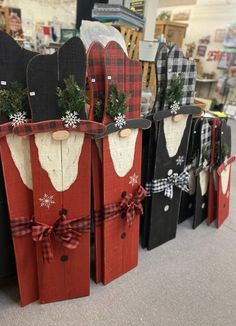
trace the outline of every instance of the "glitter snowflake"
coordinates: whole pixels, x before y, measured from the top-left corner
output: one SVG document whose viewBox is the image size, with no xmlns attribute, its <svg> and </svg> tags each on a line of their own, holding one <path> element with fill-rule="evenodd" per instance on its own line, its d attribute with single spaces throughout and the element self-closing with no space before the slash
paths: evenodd
<svg viewBox="0 0 236 326">
<path fill-rule="evenodd" d="M 133 187 L 137 182 L 138 184 L 138 176 L 134 173 L 133 175 L 129 177 L 130 181 L 129 179 L 129 184 L 133 185 L 131 186 Z"/>
<path fill-rule="evenodd" d="M 26 112 L 18 112 L 14 114 L 12 114 L 8 117 L 12 120 L 12 124 L 15 128 L 15 126 L 20 125 L 27 122 L 28 120 L 26 118 Z"/>
<path fill-rule="evenodd" d="M 77 126 L 80 122 L 80 118 L 78 118 L 78 113 L 74 111 L 75 112 L 66 111 L 64 116 L 61 118 L 64 122 L 64 126 L 67 128 L 76 128 Z"/>
<path fill-rule="evenodd" d="M 39 198 L 40 203 L 40 207 L 45 207 L 50 208 L 51 205 L 55 204 L 55 200 L 54 202 L 53 197 L 55 196 L 51 195 L 47 195 L 46 193 L 41 197 L 43 198 Z"/>
<path fill-rule="evenodd" d="M 175 100 L 171 106 L 170 105 L 171 112 L 170 110 L 171 114 L 177 114 L 178 110 L 179 112 L 180 107 L 179 102 L 178 104 Z"/>
<path fill-rule="evenodd" d="M 125 115 L 122 115 L 120 112 L 117 117 L 116 115 L 115 119 L 114 117 L 115 125 L 115 126 L 120 128 L 120 129 L 125 125 L 126 125 Z"/>
<path fill-rule="evenodd" d="M 184 157 L 182 156 L 178 156 L 178 158 L 176 160 L 176 164 L 180 166 L 184 163 Z"/>
</svg>

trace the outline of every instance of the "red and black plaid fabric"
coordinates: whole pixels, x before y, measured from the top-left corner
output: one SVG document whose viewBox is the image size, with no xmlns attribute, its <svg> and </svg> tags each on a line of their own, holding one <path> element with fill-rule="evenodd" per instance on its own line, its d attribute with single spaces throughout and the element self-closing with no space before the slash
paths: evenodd
<svg viewBox="0 0 236 326">
<path fill-rule="evenodd" d="M 128 225 L 131 226 L 134 218 L 137 215 L 143 214 L 143 208 L 141 202 L 146 196 L 146 192 L 144 188 L 140 185 L 135 193 L 133 195 L 132 193 L 128 194 L 124 192 L 120 203 L 112 203 L 104 206 L 103 215 L 101 211 L 95 212 L 95 222 L 100 223 L 101 223 L 102 219 L 113 219 L 119 217 L 126 218 Z"/>
<path fill-rule="evenodd" d="M 76 218 L 69 220 L 66 217 L 66 215 L 62 215 L 53 225 L 49 225 L 42 223 L 37 222 L 36 224 L 32 226 L 32 237 L 34 241 L 38 242 L 42 242 L 42 248 L 43 258 L 44 262 L 50 263 L 53 259 L 53 252 L 51 242 L 53 236 L 57 241 L 61 242 L 64 247 L 68 249 L 73 249 L 77 248 L 78 244 L 79 244 L 82 233 L 90 231 L 90 217 L 80 218 Z"/>
<path fill-rule="evenodd" d="M 104 64 L 104 48 L 102 44 L 98 42 L 93 42 L 90 46 L 87 53 L 87 70 L 88 82 L 90 87 L 91 95 L 90 102 L 90 106 L 92 110 L 90 108 L 89 114 L 89 118 L 90 120 L 94 120 L 93 109 L 96 102 L 96 101 L 100 100 L 104 100 L 105 87 Z"/>
<path fill-rule="evenodd" d="M 118 43 L 112 41 L 107 44 L 105 51 L 105 58 L 104 56 L 106 73 L 107 81 L 106 90 L 108 93 L 109 85 L 114 84 L 117 88 L 118 92 L 123 92 L 126 94 L 128 111 L 125 115 L 126 119 L 135 118 L 139 118 L 140 116 L 141 99 L 142 79 L 142 74 L 141 63 L 137 61 L 129 59 L 126 55 L 123 50 Z M 107 123 L 112 120 L 106 115 L 104 118 L 104 122 Z"/>
<path fill-rule="evenodd" d="M 4 137 L 9 134 L 11 134 L 13 130 L 13 126 L 11 122 L 6 122 L 8 123 L 1 124 L 0 127 L 0 138 Z"/>
<path fill-rule="evenodd" d="M 11 227 L 12 236 L 15 237 L 20 237 L 28 234 L 31 233 L 33 224 L 34 223 L 33 218 L 25 217 L 18 217 L 20 218 L 16 218 L 10 221 Z"/>
<path fill-rule="evenodd" d="M 48 120 L 50 121 L 46 121 L 34 123 L 27 123 L 14 127 L 14 128 L 13 132 L 18 135 L 22 136 L 31 135 L 39 133 L 52 132 L 62 130 L 73 131 L 82 132 L 93 135 L 94 134 L 99 134 L 104 132 L 105 128 L 106 127 L 102 124 L 97 122 L 86 120 L 81 120 L 77 127 L 75 128 L 65 128 L 62 120 Z"/>
</svg>

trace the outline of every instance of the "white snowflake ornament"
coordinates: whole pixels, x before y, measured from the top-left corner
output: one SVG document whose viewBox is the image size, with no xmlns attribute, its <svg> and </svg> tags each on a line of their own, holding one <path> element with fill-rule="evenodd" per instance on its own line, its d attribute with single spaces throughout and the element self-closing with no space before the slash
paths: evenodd
<svg viewBox="0 0 236 326">
<path fill-rule="evenodd" d="M 67 128 L 76 128 L 80 122 L 80 118 L 78 116 L 78 112 L 73 111 L 75 112 L 66 111 L 65 114 L 65 116 L 62 116 L 61 120 L 65 121 L 64 122 L 64 126 Z"/>
<path fill-rule="evenodd" d="M 12 114 L 8 117 L 12 120 L 12 124 L 14 127 L 22 124 L 27 122 L 28 120 L 26 118 L 26 112 L 22 111 L 24 112 L 18 112 L 14 114 Z"/>
<path fill-rule="evenodd" d="M 176 164 L 180 166 L 184 163 L 184 157 L 182 156 L 178 156 L 178 158 L 176 160 Z"/>
<path fill-rule="evenodd" d="M 170 105 L 170 110 L 171 114 L 177 114 L 177 113 L 180 109 L 180 107 L 179 102 L 178 104 L 175 100 L 171 106 Z"/>
<path fill-rule="evenodd" d="M 114 125 L 120 129 L 122 129 L 123 126 L 126 125 L 125 115 L 123 115 L 120 113 L 119 112 L 118 117 L 117 115 L 114 119 L 115 123 L 116 124 Z"/>
<path fill-rule="evenodd" d="M 138 184 L 138 175 L 137 175 L 134 173 L 133 175 L 129 177 L 130 181 L 129 179 L 129 184 L 133 185 L 131 186 L 133 187 L 137 182 Z"/>
<path fill-rule="evenodd" d="M 51 195 L 47 195 L 46 193 L 41 197 L 43 198 L 39 198 L 40 203 L 40 207 L 45 207 L 49 209 L 51 206 L 51 205 L 55 204 L 55 200 L 54 202 L 53 197 L 55 196 Z"/>
</svg>

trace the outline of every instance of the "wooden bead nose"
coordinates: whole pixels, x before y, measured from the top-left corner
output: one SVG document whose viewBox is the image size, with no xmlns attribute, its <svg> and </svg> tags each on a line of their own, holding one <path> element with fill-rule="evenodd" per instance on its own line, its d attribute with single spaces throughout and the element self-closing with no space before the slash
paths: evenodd
<svg viewBox="0 0 236 326">
<path fill-rule="evenodd" d="M 131 129 L 127 129 L 129 128 L 125 129 L 124 129 L 119 132 L 119 136 L 122 138 L 128 137 L 131 133 Z"/>
<path fill-rule="evenodd" d="M 183 120 L 184 116 L 183 114 L 178 114 L 180 115 L 176 115 L 172 117 L 172 118 L 174 122 L 178 122 L 182 120 Z"/>
<path fill-rule="evenodd" d="M 58 130 L 60 131 L 53 132 L 52 137 L 55 140 L 65 140 L 69 138 L 70 133 L 66 130 Z"/>
</svg>

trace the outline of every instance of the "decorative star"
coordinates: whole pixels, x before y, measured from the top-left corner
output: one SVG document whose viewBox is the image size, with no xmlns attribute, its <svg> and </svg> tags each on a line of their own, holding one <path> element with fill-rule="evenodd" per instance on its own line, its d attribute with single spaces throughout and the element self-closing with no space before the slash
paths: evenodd
<svg viewBox="0 0 236 326">
<path fill-rule="evenodd" d="M 41 197 L 43 198 L 39 198 L 40 203 L 40 207 L 47 207 L 49 209 L 51 205 L 55 204 L 55 200 L 54 202 L 53 197 L 55 196 L 51 195 L 47 195 L 46 193 Z"/>
<path fill-rule="evenodd" d="M 134 173 L 133 175 L 129 177 L 130 181 L 129 179 L 129 184 L 133 185 L 131 186 L 133 187 L 137 182 L 138 184 L 138 175 L 137 175 Z"/>
<path fill-rule="evenodd" d="M 125 115 L 120 114 L 122 113 L 117 113 L 119 114 L 114 118 L 115 124 L 115 126 L 119 128 L 120 129 L 125 125 L 126 125 Z"/>
<path fill-rule="evenodd" d="M 78 118 L 78 112 L 74 112 L 66 111 L 64 116 L 61 118 L 64 122 L 64 126 L 67 128 L 76 128 L 77 126 L 80 122 L 80 118 Z"/>
<path fill-rule="evenodd" d="M 175 100 L 171 106 L 170 105 L 170 110 L 171 114 L 175 114 L 173 115 L 177 114 L 177 113 L 180 109 L 180 107 L 179 102 L 178 104 Z"/>
<path fill-rule="evenodd" d="M 12 124 L 15 128 L 15 126 L 20 125 L 27 122 L 28 120 L 26 118 L 26 112 L 22 111 L 24 112 L 18 112 L 14 114 L 12 114 L 8 117 L 12 120 Z"/>
<path fill-rule="evenodd" d="M 184 163 L 184 156 L 178 156 L 178 158 L 176 160 L 176 164 L 180 166 Z"/>
</svg>

